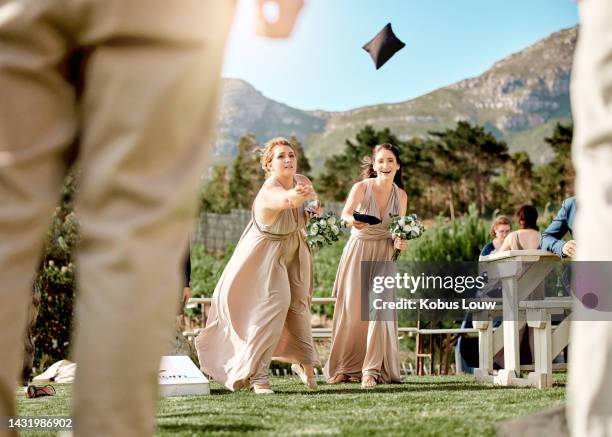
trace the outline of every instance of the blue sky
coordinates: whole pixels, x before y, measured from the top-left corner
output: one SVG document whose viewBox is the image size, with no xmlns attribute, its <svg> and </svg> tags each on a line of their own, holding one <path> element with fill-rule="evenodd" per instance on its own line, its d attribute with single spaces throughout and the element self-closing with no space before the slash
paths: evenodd
<svg viewBox="0 0 612 437">
<path fill-rule="evenodd" d="M 223 76 L 245 79 L 270 98 L 300 109 L 344 110 L 366 105 L 407 100 L 465 78 L 479 75 L 500 59 L 522 49 L 555 31 L 575 25 L 578 20 L 576 0 L 305 0 L 305 6 L 291 37 L 286 40 L 272 40 L 255 36 L 252 32 L 251 17 L 252 0 L 239 0 L 237 14 L 227 47 Z M 407 45 L 377 72 L 369 56 L 361 47 L 375 35 L 387 22 L 391 22 L 395 33 Z"/>
</svg>

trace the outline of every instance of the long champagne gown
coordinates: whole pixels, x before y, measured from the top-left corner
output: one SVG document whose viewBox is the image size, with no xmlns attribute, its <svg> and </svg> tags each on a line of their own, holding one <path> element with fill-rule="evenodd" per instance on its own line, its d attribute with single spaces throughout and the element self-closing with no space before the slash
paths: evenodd
<svg viewBox="0 0 612 437">
<path fill-rule="evenodd" d="M 207 323 L 195 340 L 201 370 L 215 380 L 233 391 L 246 386 L 268 383 L 268 370 L 271 359 L 293 363 L 318 365 L 319 359 L 312 340 L 310 307 L 312 292 L 312 263 L 311 254 L 302 232 L 306 217 L 303 207 L 283 211 L 271 225 L 258 224 L 253 216 L 244 232 L 215 289 Z M 270 177 L 265 184 L 281 185 L 275 178 Z"/>
<path fill-rule="evenodd" d="M 374 178 L 366 179 L 366 190 L 359 210 L 366 214 L 376 216 L 382 220 L 382 224 L 372 225 L 363 230 L 351 229 L 351 235 L 343 251 L 337 272 L 332 295 L 336 298 L 333 322 L 332 343 L 329 358 L 323 370 L 328 380 L 338 375 L 344 375 L 352 379 L 359 379 L 365 375 L 371 375 L 381 382 L 400 382 L 398 330 L 396 321 L 361 321 L 361 261 L 391 261 L 394 249 L 391 235 L 387 228 L 390 222 L 389 214 L 400 214 L 400 201 L 399 188 L 394 184 L 388 203 L 381 217 L 379 208 L 372 192 Z"/>
</svg>

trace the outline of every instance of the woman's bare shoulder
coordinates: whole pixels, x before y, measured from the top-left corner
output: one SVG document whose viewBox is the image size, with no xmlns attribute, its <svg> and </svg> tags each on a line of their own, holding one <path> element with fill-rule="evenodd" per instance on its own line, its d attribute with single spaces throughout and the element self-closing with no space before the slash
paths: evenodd
<svg viewBox="0 0 612 437">
<path fill-rule="evenodd" d="M 398 187 L 398 189 L 399 195 L 401 200 L 407 200 L 408 197 L 406 191 L 403 189 Z"/>
<path fill-rule="evenodd" d="M 367 184 L 367 180 L 362 180 L 353 184 L 352 189 L 350 190 L 358 192 L 365 191 L 366 186 Z"/>
</svg>

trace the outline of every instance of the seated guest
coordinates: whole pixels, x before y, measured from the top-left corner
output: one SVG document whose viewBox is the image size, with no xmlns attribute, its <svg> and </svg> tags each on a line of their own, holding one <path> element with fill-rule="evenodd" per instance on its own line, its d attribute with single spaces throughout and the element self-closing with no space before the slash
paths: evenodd
<svg viewBox="0 0 612 437">
<path fill-rule="evenodd" d="M 511 222 L 509 218 L 504 215 L 499 215 L 493 222 L 491 227 L 490 234 L 493 239 L 486 245 L 485 245 L 480 254 L 480 258 L 494 253 L 498 251 L 502 245 L 506 237 L 511 231 Z"/>
<path fill-rule="evenodd" d="M 459 336 L 457 345 L 459 356 L 456 362 L 457 366 L 461 368 L 461 372 L 471 374 L 478 365 L 479 356 L 478 343 L 478 338 L 468 338 Z M 480 258 L 497 252 L 502 245 L 506 237 L 511 231 L 511 222 L 509 218 L 504 215 L 497 216 L 491 225 L 490 234 L 493 240 L 485 245 L 480 254 Z M 479 296 L 492 298 L 501 297 L 501 291 L 500 282 L 496 281 L 494 284 L 487 284 L 486 290 L 484 288 Z M 469 312 L 462 322 L 461 328 L 473 328 L 472 316 Z M 494 323 L 494 327 L 498 327 L 501 323 L 498 319 Z"/>
<path fill-rule="evenodd" d="M 573 238 L 573 228 L 576 211 L 576 197 L 569 197 L 563 201 L 561 208 L 551 223 L 542 234 L 540 244 L 541 249 L 555 253 L 560 257 L 572 257 L 575 253 L 576 247 L 575 240 L 564 241 L 563 238 L 568 231 Z"/>
<path fill-rule="evenodd" d="M 540 241 L 540 233 L 537 226 L 538 213 L 534 207 L 529 205 L 523 205 L 516 213 L 519 229 L 508 234 L 504 240 L 498 252 L 514 250 L 538 249 Z M 522 328 L 519 333 L 520 351 L 520 364 L 533 364 L 533 345 L 532 335 L 528 329 Z M 467 351 L 463 353 L 460 348 L 460 353 L 468 366 L 473 368 L 476 361 L 475 351 L 470 351 L 469 344 L 465 344 L 463 348 Z M 494 369 L 503 368 L 504 362 L 503 349 L 494 356 Z M 474 370 L 467 368 L 468 373 Z M 486 294 L 491 298 L 491 293 Z M 499 321 L 494 325 L 499 326 Z M 468 357 L 470 352 L 472 356 Z"/>
<path fill-rule="evenodd" d="M 517 211 L 516 216 L 518 220 L 519 229 L 508 234 L 498 252 L 513 250 L 520 250 L 535 249 L 539 248 L 541 235 L 537 226 L 538 211 L 533 206 L 529 205 L 524 205 Z"/>
</svg>

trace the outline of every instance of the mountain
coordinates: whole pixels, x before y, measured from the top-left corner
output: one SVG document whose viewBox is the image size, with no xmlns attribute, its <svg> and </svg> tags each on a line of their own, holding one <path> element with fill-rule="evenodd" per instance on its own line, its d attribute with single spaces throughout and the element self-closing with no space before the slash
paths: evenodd
<svg viewBox="0 0 612 437">
<path fill-rule="evenodd" d="M 544 137 L 551 134 L 555 123 L 570 121 L 569 81 L 578 28 L 573 27 L 559 31 L 519 52 L 502 59 L 481 75 L 463 80 L 414 99 L 397 103 L 373 105 L 340 112 L 304 111 L 268 99 L 246 82 L 235 79 L 224 79 L 220 122 L 216 150 L 216 161 L 228 160 L 233 156 L 238 139 L 244 132 L 253 132 L 261 142 L 274 136 L 295 134 L 302 142 L 314 168 L 320 168 L 325 159 L 337 151 L 347 138 L 353 138 L 358 130 L 366 124 L 379 128 L 387 127 L 402 139 L 427 136 L 427 132 L 454 126 L 457 121 L 464 120 L 483 125 L 497 137 L 506 141 L 511 151 L 525 150 L 535 163 L 545 162 L 551 157 L 552 151 L 543 141 Z"/>
<path fill-rule="evenodd" d="M 326 124 L 326 115 L 318 116 L 302 110 L 294 108 L 267 98 L 247 82 L 237 79 L 224 79 L 222 86 L 222 98 L 220 108 L 220 118 L 217 127 L 217 139 L 215 147 L 215 154 L 219 156 L 234 156 L 239 138 L 244 133 L 254 133 L 259 141 L 264 141 L 276 136 L 289 136 L 293 134 L 302 141 L 313 133 L 323 131 Z"/>
</svg>

